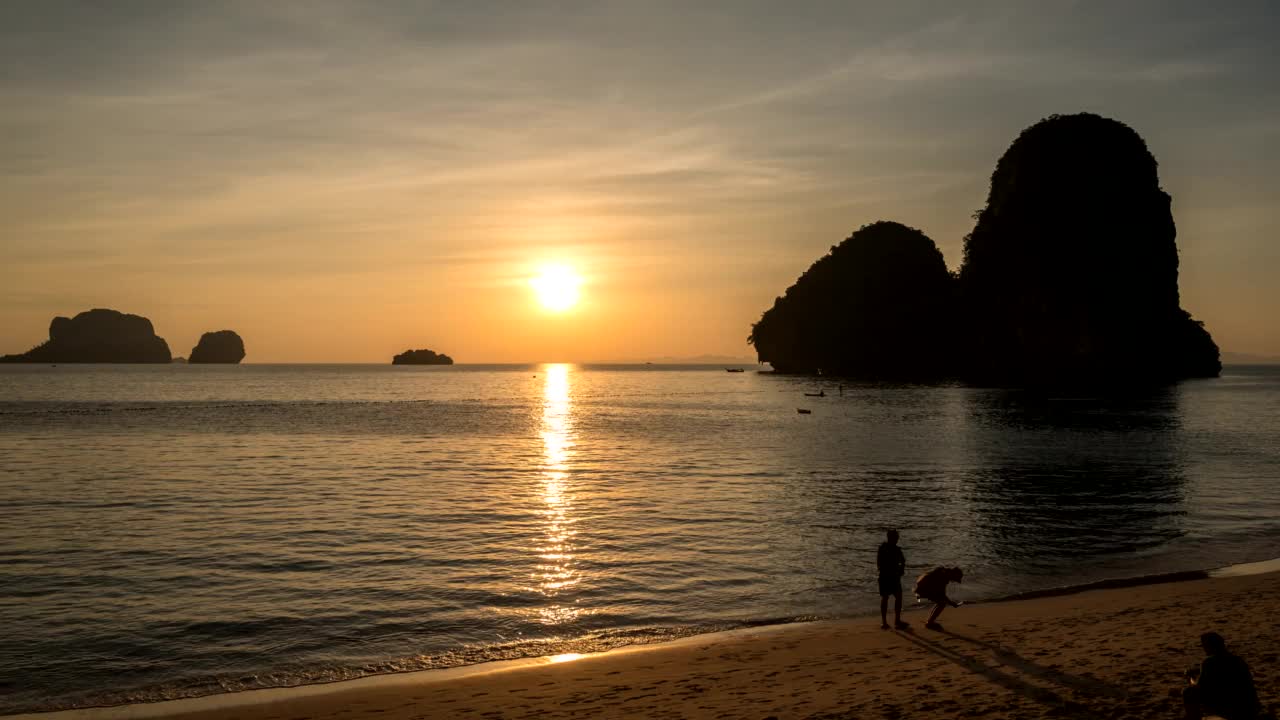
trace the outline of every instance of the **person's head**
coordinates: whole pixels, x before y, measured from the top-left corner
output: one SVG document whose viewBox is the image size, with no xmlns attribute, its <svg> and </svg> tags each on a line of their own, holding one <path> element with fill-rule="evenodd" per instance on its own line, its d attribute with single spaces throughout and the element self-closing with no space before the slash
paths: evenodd
<svg viewBox="0 0 1280 720">
<path fill-rule="evenodd" d="M 895 529 L 891 529 L 887 531 L 886 536 L 888 544 L 893 545 L 897 545 L 899 538 L 899 532 Z"/>
<path fill-rule="evenodd" d="M 1207 655 L 1213 655 L 1220 654 L 1226 651 L 1226 643 L 1224 638 L 1216 632 L 1208 632 L 1200 635 L 1200 642 L 1202 647 Z"/>
<path fill-rule="evenodd" d="M 962 583 L 963 575 L 963 571 L 960 567 L 949 568 L 948 578 L 953 582 Z"/>
</svg>

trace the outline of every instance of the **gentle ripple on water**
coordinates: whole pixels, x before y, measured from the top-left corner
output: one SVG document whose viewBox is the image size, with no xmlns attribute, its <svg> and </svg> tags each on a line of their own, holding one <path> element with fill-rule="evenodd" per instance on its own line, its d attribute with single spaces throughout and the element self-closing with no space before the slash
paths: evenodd
<svg viewBox="0 0 1280 720">
<path fill-rule="evenodd" d="M 874 608 L 874 550 L 885 527 L 900 527 L 912 574 L 944 562 L 966 567 L 965 597 L 987 597 L 1120 576 L 1215 566 L 1279 556 L 1280 372 L 1270 368 L 1230 368 L 1223 378 L 1125 398 L 1051 398 L 954 386 L 878 386 L 693 368 L 557 366 L 420 368 L 356 366 L 0 367 L 0 628 L 0 713 L 152 699 L 609 647 L 761 622 L 861 613 Z"/>
</svg>

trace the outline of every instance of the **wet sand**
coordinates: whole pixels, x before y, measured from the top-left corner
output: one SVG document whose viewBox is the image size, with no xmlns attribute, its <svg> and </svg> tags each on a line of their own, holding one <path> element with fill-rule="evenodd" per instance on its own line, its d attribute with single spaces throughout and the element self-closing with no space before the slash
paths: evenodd
<svg viewBox="0 0 1280 720">
<path fill-rule="evenodd" d="M 343 684 L 305 691 L 271 691 L 212 699 L 222 706 L 189 712 L 190 703 L 114 708 L 113 716 L 181 717 L 187 720 L 238 718 L 243 720 L 497 718 L 824 718 L 1133 718 L 1180 718 L 1182 672 L 1201 659 L 1198 634 L 1216 629 L 1251 666 L 1265 705 L 1280 705 L 1280 572 L 1242 577 L 1224 577 L 961 607 L 944 612 L 941 631 L 924 630 L 922 612 L 908 612 L 911 632 L 881 631 L 877 618 L 811 623 L 696 637 L 678 643 L 643 647 L 566 661 L 456 676 L 428 672 L 387 678 L 375 686 Z M 257 698 L 271 701 L 233 705 Z M 101 710 L 83 716 L 104 718 Z"/>
</svg>

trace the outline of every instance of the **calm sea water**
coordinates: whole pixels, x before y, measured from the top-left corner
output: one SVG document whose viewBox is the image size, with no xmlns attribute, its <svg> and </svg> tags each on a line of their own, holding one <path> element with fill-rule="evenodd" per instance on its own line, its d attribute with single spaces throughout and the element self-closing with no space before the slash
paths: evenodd
<svg viewBox="0 0 1280 720">
<path fill-rule="evenodd" d="M 0 713 L 174 697 L 614 646 L 754 623 L 866 613 L 875 610 L 874 551 L 885 527 L 900 527 L 911 576 L 941 562 L 967 569 L 959 597 L 980 598 L 1122 576 L 1212 567 L 1280 556 L 1280 368 L 1230 367 L 1221 378 L 1120 398 L 1053 398 L 973 388 L 864 385 L 693 367 L 498 366 L 170 366 L 0 366 Z"/>
</svg>

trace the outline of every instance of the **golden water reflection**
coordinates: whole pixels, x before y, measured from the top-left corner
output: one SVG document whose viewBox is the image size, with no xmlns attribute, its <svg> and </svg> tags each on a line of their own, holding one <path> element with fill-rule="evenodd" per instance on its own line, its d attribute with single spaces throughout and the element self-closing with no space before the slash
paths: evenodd
<svg viewBox="0 0 1280 720">
<path fill-rule="evenodd" d="M 574 536 L 573 497 L 569 467 L 574 454 L 575 437 L 571 397 L 571 369 L 567 364 L 544 365 L 544 386 L 541 430 L 544 452 L 542 480 L 542 494 L 543 536 L 537 549 L 539 562 L 534 569 L 535 590 L 554 602 L 538 610 L 540 622 L 555 625 L 571 622 L 583 613 L 576 603 L 559 602 L 560 597 L 580 582 L 580 574 L 574 567 Z"/>
</svg>

